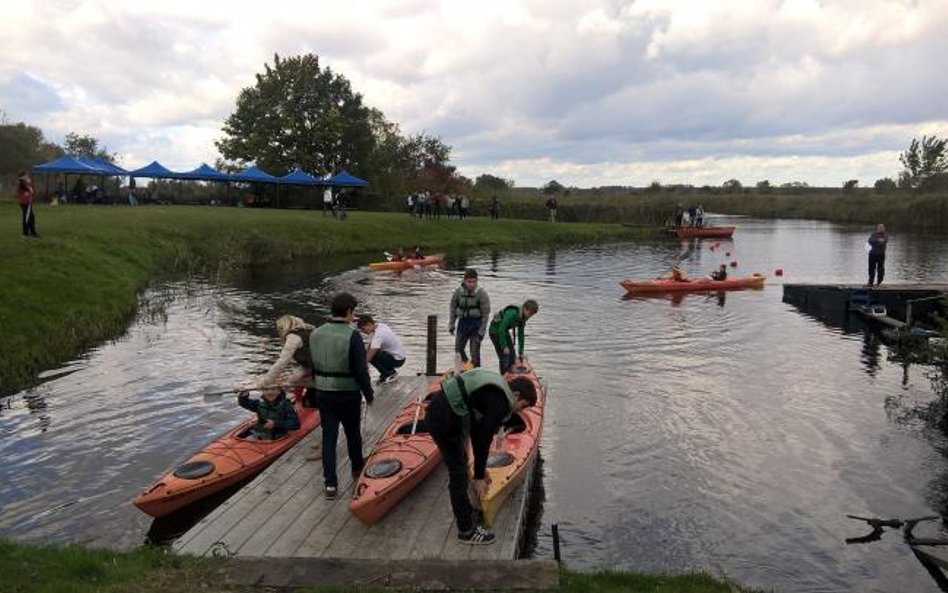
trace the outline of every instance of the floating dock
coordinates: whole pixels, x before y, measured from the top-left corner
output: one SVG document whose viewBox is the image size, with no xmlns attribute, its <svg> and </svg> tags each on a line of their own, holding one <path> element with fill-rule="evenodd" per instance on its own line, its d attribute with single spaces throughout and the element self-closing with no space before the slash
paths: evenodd
<svg viewBox="0 0 948 593">
<path fill-rule="evenodd" d="M 944 314 L 943 298 L 948 294 L 948 284 L 885 284 L 873 287 L 857 284 L 783 284 L 783 301 L 815 315 L 824 320 L 835 321 L 834 325 L 845 325 L 844 321 L 850 312 L 866 311 L 866 307 L 875 305 L 886 309 L 883 316 L 860 313 L 865 318 L 886 317 L 886 325 L 892 327 L 910 325 L 916 321 L 930 322 L 933 312 Z"/>
<path fill-rule="evenodd" d="M 364 526 L 347 510 L 353 487 L 343 431 L 340 427 L 337 455 L 338 463 L 339 497 L 331 502 L 323 497 L 322 460 L 307 460 L 313 445 L 321 441 L 321 429 L 317 429 L 177 540 L 172 546 L 177 553 L 242 557 L 247 559 L 265 557 L 329 559 L 424 560 L 512 560 L 517 558 L 527 516 L 527 505 L 534 468 L 527 470 L 527 477 L 505 503 L 491 527 L 498 540 L 490 546 L 475 546 L 459 543 L 448 496 L 446 468 L 442 464 L 377 524 Z M 364 454 L 368 454 L 389 423 L 407 403 L 427 393 L 428 377 L 402 377 L 398 381 L 380 387 L 363 423 Z"/>
</svg>

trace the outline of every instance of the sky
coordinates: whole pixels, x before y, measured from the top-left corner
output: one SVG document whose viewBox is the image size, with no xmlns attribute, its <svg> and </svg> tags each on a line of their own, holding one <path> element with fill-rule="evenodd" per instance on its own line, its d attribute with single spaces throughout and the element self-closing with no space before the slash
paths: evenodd
<svg viewBox="0 0 948 593">
<path fill-rule="evenodd" d="M 190 169 L 220 157 L 214 145 L 241 89 L 251 86 L 276 53 L 284 57 L 314 53 L 405 132 L 436 135 L 452 148 L 452 164 L 471 179 L 486 172 L 532 188 L 552 180 L 573 187 L 664 184 L 720 185 L 733 177 L 743 184 L 802 182 L 836 188 L 853 178 L 863 187 L 900 172 L 899 154 L 922 135 L 948 136 L 948 35 L 948 0 L 568 0 L 450 1 L 420 0 L 273 0 L 269 2 L 181 0 L 23 0 L 5 2 L 0 23 L 0 107 L 7 120 L 39 127 L 50 141 L 60 142 L 68 131 L 94 136 L 129 169 L 157 160 L 173 170 Z"/>
</svg>

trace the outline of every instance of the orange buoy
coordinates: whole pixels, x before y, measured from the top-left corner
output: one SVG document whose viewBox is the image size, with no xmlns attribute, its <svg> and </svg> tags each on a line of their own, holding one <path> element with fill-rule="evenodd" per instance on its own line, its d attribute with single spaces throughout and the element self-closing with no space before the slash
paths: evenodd
<svg viewBox="0 0 948 593">
<path fill-rule="evenodd" d="M 779 277 L 783 276 L 783 272 L 782 268 L 777 268 L 774 273 L 775 275 L 775 276 Z"/>
<path fill-rule="evenodd" d="M 731 268 L 732 267 L 737 267 L 738 264 L 736 260 L 732 261 L 730 263 Z"/>
<path fill-rule="evenodd" d="M 726 257 L 730 257 L 731 255 L 731 253 L 730 252 L 726 252 L 725 255 Z"/>
</svg>

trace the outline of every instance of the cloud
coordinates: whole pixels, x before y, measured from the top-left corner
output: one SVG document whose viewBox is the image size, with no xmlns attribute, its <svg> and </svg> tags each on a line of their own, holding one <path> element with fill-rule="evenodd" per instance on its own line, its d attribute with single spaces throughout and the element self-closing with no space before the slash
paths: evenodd
<svg viewBox="0 0 948 593">
<path fill-rule="evenodd" d="M 529 185 L 555 178 L 566 185 L 645 184 L 652 180 L 715 185 L 728 178 L 799 180 L 832 186 L 857 176 L 864 185 L 898 171 L 897 155 L 914 136 L 948 130 L 948 77 L 941 76 L 943 55 L 948 55 L 948 5 L 941 0 L 640 0 L 487 1 L 474 4 L 451 0 L 408 0 L 400 2 L 293 0 L 266 7 L 248 1 L 131 3 L 108 0 L 40 1 L 9 6 L 0 25 L 0 106 L 12 120 L 39 126 L 53 139 L 71 131 L 93 135 L 137 165 L 154 159 L 188 168 L 217 156 L 213 143 L 240 90 L 251 85 L 276 52 L 283 56 L 313 52 L 404 131 L 436 134 L 453 147 L 454 162 L 471 178 L 487 171 Z"/>
</svg>

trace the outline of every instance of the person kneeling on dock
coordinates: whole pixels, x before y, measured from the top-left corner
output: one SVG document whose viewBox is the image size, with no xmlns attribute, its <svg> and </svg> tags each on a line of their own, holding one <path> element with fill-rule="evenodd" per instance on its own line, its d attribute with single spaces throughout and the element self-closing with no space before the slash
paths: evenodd
<svg viewBox="0 0 948 593">
<path fill-rule="evenodd" d="M 476 497 L 484 497 L 488 487 L 486 467 L 490 446 L 494 436 L 506 420 L 513 414 L 536 403 L 537 396 L 533 383 L 526 378 L 516 377 L 507 383 L 500 374 L 485 369 L 477 368 L 462 374 L 448 377 L 441 382 L 441 389 L 433 394 L 427 410 L 426 418 L 427 428 L 441 453 L 449 474 L 449 494 L 458 529 L 458 538 L 464 544 L 492 544 L 496 536 L 488 529 L 475 523 L 475 513 L 468 496 L 468 465 L 466 441 L 469 434 L 473 461 L 473 478 L 471 484 Z"/>
<path fill-rule="evenodd" d="M 245 438 L 249 440 L 275 440 L 281 437 L 291 430 L 296 430 L 300 428 L 300 420 L 293 405 L 286 397 L 284 392 L 279 387 L 267 387 L 262 390 L 262 396 L 260 400 L 250 399 L 248 392 L 242 392 L 238 397 L 238 404 L 242 407 L 256 413 L 258 418 L 257 423 Z"/>
<path fill-rule="evenodd" d="M 397 369 L 404 365 L 406 358 L 406 352 L 401 340 L 387 324 L 375 321 L 370 315 L 360 315 L 356 324 L 360 332 L 371 337 L 367 350 L 366 359 L 380 374 L 378 384 L 388 383 L 397 379 L 398 375 Z"/>
</svg>

